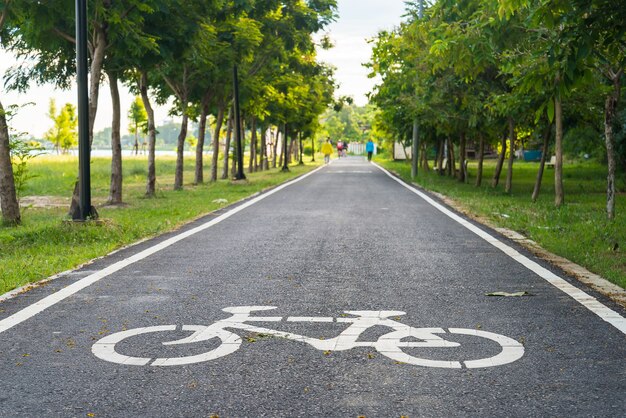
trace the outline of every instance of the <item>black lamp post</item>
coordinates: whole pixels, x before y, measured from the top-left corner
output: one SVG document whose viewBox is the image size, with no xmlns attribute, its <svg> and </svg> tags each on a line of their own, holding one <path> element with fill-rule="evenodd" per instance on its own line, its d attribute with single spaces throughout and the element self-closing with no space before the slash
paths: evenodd
<svg viewBox="0 0 626 418">
<path fill-rule="evenodd" d="M 239 92 L 238 71 L 236 63 L 233 67 L 234 91 L 234 100 L 235 122 L 236 126 L 235 131 L 236 135 L 237 171 L 235 176 L 235 180 L 242 180 L 246 179 L 243 168 L 243 160 L 242 137 L 241 128 L 240 113 L 239 96 Z"/>
<path fill-rule="evenodd" d="M 87 0 L 76 0 L 75 4 L 76 20 L 76 55 L 77 77 L 78 103 L 78 123 L 79 145 L 79 208 L 73 215 L 74 220 L 84 221 L 91 217 L 96 219 L 97 213 L 91 204 L 90 173 L 89 115 L 88 83 L 87 44 Z"/>
<path fill-rule="evenodd" d="M 288 161 L 289 156 L 288 155 L 288 134 L 287 125 L 285 122 L 284 126 L 283 145 L 283 166 L 281 170 L 283 172 L 289 172 Z"/>
</svg>

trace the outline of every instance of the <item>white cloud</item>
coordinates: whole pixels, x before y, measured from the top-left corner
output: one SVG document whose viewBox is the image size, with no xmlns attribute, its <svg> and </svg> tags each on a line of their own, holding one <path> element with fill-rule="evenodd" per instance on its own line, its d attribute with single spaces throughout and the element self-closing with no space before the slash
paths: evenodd
<svg viewBox="0 0 626 418">
<path fill-rule="evenodd" d="M 367 78 L 369 70 L 362 65 L 369 62 L 371 57 L 371 45 L 366 41 L 376 36 L 379 30 L 390 29 L 400 24 L 405 10 L 405 2 L 401 0 L 339 0 L 339 19 L 329 27 L 327 33 L 335 45 L 333 49 L 317 51 L 320 61 L 331 64 L 336 67 L 335 79 L 340 85 L 337 94 L 352 96 L 357 104 L 362 105 L 367 104 L 367 95 L 379 80 Z"/>
</svg>

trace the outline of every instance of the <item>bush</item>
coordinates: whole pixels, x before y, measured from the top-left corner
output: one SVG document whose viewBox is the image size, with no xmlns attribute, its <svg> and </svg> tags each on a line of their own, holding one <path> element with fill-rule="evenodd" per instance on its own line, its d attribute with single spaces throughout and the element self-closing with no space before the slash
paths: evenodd
<svg viewBox="0 0 626 418">
<path fill-rule="evenodd" d="M 565 155 L 571 159 L 585 159 L 592 158 L 601 162 L 606 160 L 606 149 L 604 145 L 604 140 L 602 135 L 598 133 L 595 129 L 588 125 L 586 126 L 580 126 L 569 129 L 565 134 L 563 140 L 563 146 Z"/>
<path fill-rule="evenodd" d="M 21 135 L 15 135 L 10 137 L 10 141 L 9 145 L 10 149 L 12 167 L 16 193 L 18 199 L 20 198 L 28 181 L 36 176 L 29 173 L 27 165 L 30 160 L 43 153 L 44 149 L 38 141 L 28 140 L 23 139 Z"/>
</svg>

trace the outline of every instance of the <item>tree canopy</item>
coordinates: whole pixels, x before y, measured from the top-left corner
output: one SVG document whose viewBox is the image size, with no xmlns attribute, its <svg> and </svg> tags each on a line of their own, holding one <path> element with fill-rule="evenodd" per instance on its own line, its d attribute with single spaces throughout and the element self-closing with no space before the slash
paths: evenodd
<svg viewBox="0 0 626 418">
<path fill-rule="evenodd" d="M 372 43 L 371 76 L 379 76 L 382 80 L 373 91 L 371 99 L 380 109 L 376 119 L 394 140 L 411 144 L 413 122 L 417 121 L 422 140 L 441 149 L 458 147 L 461 160 L 465 159 L 466 142 L 499 148 L 501 153 L 494 181 L 496 186 L 505 157 L 509 156 L 506 191 L 512 187 L 513 152 L 507 152 L 507 147 L 518 151 L 532 142 L 540 146 L 543 133 L 553 125 L 555 139 L 555 203 L 558 207 L 564 203 L 562 170 L 564 149 L 573 149 L 564 144 L 569 130 L 576 129 L 596 133 L 585 136 L 604 152 L 597 153 L 608 161 L 607 213 L 610 219 L 614 214 L 615 172 L 618 162 L 624 161 L 622 137 L 616 134 L 619 130 L 621 87 L 625 67 L 626 33 L 624 10 L 615 11 L 615 3 L 608 0 L 551 0 L 539 2 L 520 0 L 459 1 L 439 0 L 429 4 L 423 18 L 419 17 L 417 1 L 407 4 L 407 20 L 392 30 L 381 31 Z M 462 163 L 458 175 L 460 180 L 465 181 Z"/>
</svg>

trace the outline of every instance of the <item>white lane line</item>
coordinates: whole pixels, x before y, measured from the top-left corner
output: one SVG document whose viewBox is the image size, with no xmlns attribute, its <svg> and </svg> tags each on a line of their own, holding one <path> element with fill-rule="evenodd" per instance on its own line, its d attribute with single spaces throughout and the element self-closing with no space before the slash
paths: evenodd
<svg viewBox="0 0 626 418">
<path fill-rule="evenodd" d="M 609 308 L 594 298 L 538 264 L 523 255 L 511 247 L 452 212 L 425 194 L 407 184 L 394 176 L 388 171 L 377 164 L 371 163 L 401 185 L 417 195 L 441 212 L 457 222 L 506 254 L 524 266 L 568 295 L 604 320 L 612 325 L 626 335 L 626 318 L 622 317 L 619 313 Z"/>
<path fill-rule="evenodd" d="M 115 263 L 70 285 L 59 291 L 50 295 L 31 305 L 0 321 L 0 333 L 4 332 L 85 288 L 102 279 L 124 268 L 172 245 L 182 240 L 209 228 L 223 221 L 239 212 L 276 193 L 287 187 L 296 183 L 308 177 L 325 167 L 321 166 L 316 169 L 302 176 L 281 185 L 248 201 L 216 218 L 188 231 L 179 234 L 140 252 L 128 258 Z"/>
</svg>

